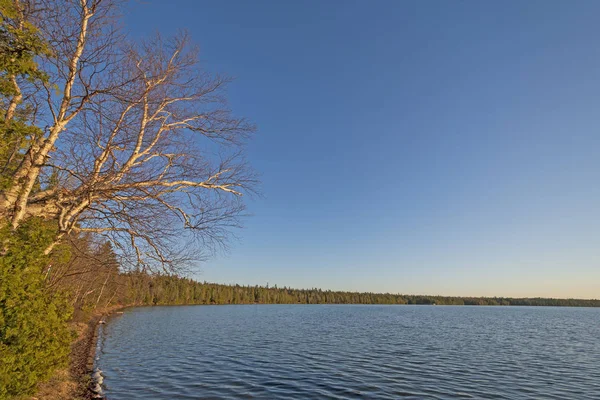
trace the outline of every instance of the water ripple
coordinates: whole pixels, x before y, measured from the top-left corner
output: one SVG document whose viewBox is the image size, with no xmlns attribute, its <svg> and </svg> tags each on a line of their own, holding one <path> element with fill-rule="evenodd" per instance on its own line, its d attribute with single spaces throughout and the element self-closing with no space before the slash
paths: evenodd
<svg viewBox="0 0 600 400">
<path fill-rule="evenodd" d="M 140 308 L 127 310 L 124 315 L 115 318 L 102 328 L 98 366 L 103 370 L 105 391 L 110 400 L 131 399 L 508 399 L 600 399 L 600 341 L 600 309 L 488 307 L 375 306 L 263 306 L 212 306 Z"/>
</svg>

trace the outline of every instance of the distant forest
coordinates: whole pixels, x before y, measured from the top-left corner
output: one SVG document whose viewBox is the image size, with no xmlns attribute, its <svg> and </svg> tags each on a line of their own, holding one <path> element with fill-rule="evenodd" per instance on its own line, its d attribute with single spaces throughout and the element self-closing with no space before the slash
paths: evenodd
<svg viewBox="0 0 600 400">
<path fill-rule="evenodd" d="M 97 241 L 93 235 L 85 234 L 72 237 L 68 249 L 70 257 L 55 257 L 51 263 L 53 267 L 45 272 L 45 287 L 47 291 L 64 294 L 68 303 L 75 310 L 75 320 L 85 320 L 89 314 L 95 310 L 102 310 L 121 305 L 126 306 L 140 305 L 235 304 L 408 304 L 431 305 L 555 306 L 600 307 L 600 300 L 533 298 L 481 297 L 459 297 L 340 291 L 316 289 L 295 289 L 287 287 L 229 285 L 197 281 L 173 274 L 161 273 L 150 273 L 140 269 L 128 270 L 124 268 L 120 258 L 109 241 Z"/>
<path fill-rule="evenodd" d="M 128 289 L 123 304 L 153 305 L 196 304 L 402 304 L 445 305 L 532 306 L 555 306 L 600 307 L 600 300 L 533 298 L 474 297 L 458 297 L 377 293 L 367 293 L 335 291 L 316 289 L 295 289 L 283 287 L 227 285 L 196 281 L 180 277 L 161 275 L 152 276 L 140 273 L 128 273 L 120 276 L 126 280 Z"/>
</svg>

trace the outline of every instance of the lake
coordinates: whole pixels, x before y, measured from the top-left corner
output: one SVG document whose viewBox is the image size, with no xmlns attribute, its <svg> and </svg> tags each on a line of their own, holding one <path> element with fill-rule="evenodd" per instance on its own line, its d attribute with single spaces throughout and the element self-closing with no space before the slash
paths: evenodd
<svg viewBox="0 0 600 400">
<path fill-rule="evenodd" d="M 97 366 L 103 371 L 106 394 L 109 400 L 154 399 L 456 399 L 600 399 L 600 309 L 581 308 L 353 305 L 233 305 L 217 306 L 146 307 L 127 309 L 123 315 L 114 317 L 101 330 Z"/>
</svg>

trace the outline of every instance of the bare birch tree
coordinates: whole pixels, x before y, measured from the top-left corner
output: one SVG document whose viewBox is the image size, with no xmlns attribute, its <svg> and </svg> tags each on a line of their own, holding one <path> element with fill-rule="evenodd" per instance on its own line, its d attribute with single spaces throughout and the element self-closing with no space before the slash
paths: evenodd
<svg viewBox="0 0 600 400">
<path fill-rule="evenodd" d="M 197 49 L 190 45 L 185 33 L 169 40 L 158 36 L 141 43 L 129 43 L 117 28 L 119 4 L 111 0 L 32 0 L 19 2 L 22 13 L 20 17 L 37 26 L 50 51 L 38 57 L 40 67 L 49 78 L 36 80 L 15 77 L 16 93 L 22 97 L 9 99 L 9 108 L 13 103 L 35 110 L 35 120 L 43 133 L 31 136 L 9 187 L 0 192 L 0 213 L 16 228 L 27 217 L 36 216 L 55 220 L 59 229 L 55 244 L 68 237 L 70 232 L 94 232 L 109 238 L 136 265 L 173 267 L 175 262 L 190 256 L 190 249 L 210 249 L 224 242 L 231 227 L 238 225 L 244 205 L 240 198 L 243 194 L 254 191 L 256 181 L 243 156 L 244 143 L 254 127 L 243 119 L 233 116 L 227 106 L 223 91 L 229 79 L 204 72 L 199 62 Z M 189 247 L 183 239 L 191 239 L 200 246 Z"/>
</svg>

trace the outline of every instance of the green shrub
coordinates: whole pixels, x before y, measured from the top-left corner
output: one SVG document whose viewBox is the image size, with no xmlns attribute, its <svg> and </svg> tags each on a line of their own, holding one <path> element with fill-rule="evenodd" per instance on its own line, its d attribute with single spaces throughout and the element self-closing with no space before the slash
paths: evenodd
<svg viewBox="0 0 600 400">
<path fill-rule="evenodd" d="M 66 323 L 70 318 L 72 311 L 64 294 L 45 291 L 43 270 L 49 265 L 49 258 L 42 253 L 52 239 L 54 232 L 39 219 L 32 219 L 23 224 L 16 232 L 11 232 L 10 226 L 0 228 L 0 241 L 3 251 L 0 261 L 0 400 L 34 392 L 37 383 L 49 377 L 56 368 L 65 365 L 69 352 L 72 335 Z"/>
</svg>

